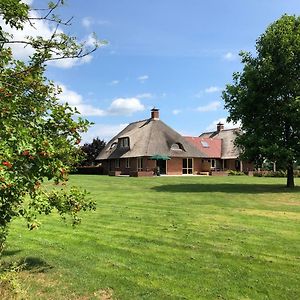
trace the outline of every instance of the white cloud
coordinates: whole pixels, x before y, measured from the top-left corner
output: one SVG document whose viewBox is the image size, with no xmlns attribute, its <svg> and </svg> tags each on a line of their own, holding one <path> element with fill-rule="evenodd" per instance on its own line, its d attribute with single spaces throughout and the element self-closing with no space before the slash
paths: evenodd
<svg viewBox="0 0 300 300">
<path fill-rule="evenodd" d="M 12 35 L 14 41 L 22 41 L 26 40 L 28 36 L 36 38 L 36 37 L 40 36 L 46 39 L 50 38 L 55 30 L 55 25 L 43 20 L 32 20 L 33 27 L 29 23 L 25 23 L 23 30 L 19 30 L 13 29 L 8 25 L 7 26 L 1 17 L 0 19 L 0 25 L 2 29 Z M 49 65 L 55 66 L 61 68 L 70 68 L 74 66 L 90 62 L 93 56 L 89 55 L 82 58 L 74 59 L 63 59 L 49 62 Z M 18 59 L 27 60 L 34 52 L 33 48 L 28 45 L 25 48 L 23 44 L 14 43 L 9 45 L 12 49 L 14 56 Z M 91 35 L 89 35 L 86 40 L 86 48 L 92 48 L 96 39 Z M 37 18 L 40 17 L 39 13 L 35 11 L 31 11 L 29 15 L 33 18 Z M 57 33 L 58 35 L 64 32 L 58 28 Z M 26 0 L 25 3 L 31 4 L 33 1 Z"/>
<path fill-rule="evenodd" d="M 57 60 L 55 60 L 48 62 L 49 65 L 65 69 L 80 65 L 87 63 L 90 63 L 93 58 L 93 56 L 92 55 L 88 55 L 81 58 L 69 58 Z M 93 34 L 89 34 L 85 40 L 84 43 L 85 43 L 85 47 L 88 51 L 88 49 L 93 49 L 96 44 L 97 44 L 97 40 L 95 38 Z"/>
<path fill-rule="evenodd" d="M 141 99 L 149 99 L 153 98 L 153 95 L 150 93 L 144 93 L 136 95 L 136 98 Z"/>
<path fill-rule="evenodd" d="M 93 106 L 89 104 L 84 103 L 83 98 L 81 95 L 76 92 L 69 89 L 64 85 L 59 83 L 60 88 L 62 89 L 62 93 L 58 95 L 59 100 L 64 103 L 68 103 L 71 107 L 76 107 L 80 113 L 84 116 L 105 116 L 106 112 L 103 110 Z"/>
<path fill-rule="evenodd" d="M 82 95 L 70 89 L 64 85 L 58 82 L 58 86 L 62 89 L 62 93 L 58 95 L 58 97 L 62 103 L 68 103 L 72 107 L 76 107 L 80 113 L 84 116 L 98 116 L 100 117 L 112 115 L 131 115 L 137 112 L 145 110 L 145 106 L 141 103 L 139 99 L 135 98 L 118 98 L 112 101 L 108 109 L 102 109 L 94 106 L 85 102 L 84 101 Z"/>
<path fill-rule="evenodd" d="M 23 3 L 30 5 L 32 4 L 34 0 L 22 0 Z"/>
<path fill-rule="evenodd" d="M 13 29 L 8 25 L 7 26 L 4 22 L 0 17 L 0 25 L 3 29 L 5 31 L 12 35 L 13 35 L 15 41 L 22 41 L 26 39 L 26 36 L 31 36 L 33 37 L 42 36 L 46 38 L 50 38 L 55 28 L 50 27 L 47 23 L 41 20 L 34 20 L 33 24 L 34 27 L 29 25 L 31 24 L 26 23 L 23 30 L 19 30 Z M 8 45 L 11 47 L 16 58 L 21 59 L 25 59 L 29 56 L 33 54 L 33 50 L 31 46 L 24 47 L 24 44 L 14 44 Z M 35 18 L 40 16 L 35 12 L 31 12 L 31 16 Z"/>
<path fill-rule="evenodd" d="M 93 23 L 93 19 L 90 17 L 84 17 L 81 22 L 81 23 L 85 28 L 89 28 Z"/>
<path fill-rule="evenodd" d="M 111 104 L 108 110 L 106 111 L 110 114 L 115 115 L 132 115 L 133 113 L 145 110 L 145 106 L 141 103 L 139 99 L 135 98 L 116 98 Z"/>
<path fill-rule="evenodd" d="M 198 98 L 202 98 L 204 94 L 208 94 L 215 93 L 219 92 L 223 90 L 223 88 L 216 86 L 211 86 L 195 94 L 195 97 Z"/>
<path fill-rule="evenodd" d="M 176 109 L 172 111 L 172 114 L 177 115 L 182 112 L 181 111 L 181 110 Z"/>
<path fill-rule="evenodd" d="M 101 25 L 99 26 L 105 25 L 109 25 L 110 23 L 109 21 L 103 20 L 96 20 L 91 17 L 84 17 L 81 22 L 82 26 L 88 29 L 93 25 Z"/>
<path fill-rule="evenodd" d="M 88 132 L 82 134 L 82 140 L 81 144 L 87 143 L 91 143 L 93 139 L 94 138 L 98 137 L 101 139 L 105 139 L 103 140 L 108 141 L 126 127 L 129 124 L 108 125 L 110 124 L 100 124 L 98 123 L 89 128 Z"/>
<path fill-rule="evenodd" d="M 118 80 L 114 80 L 110 82 L 109 85 L 113 85 L 111 86 L 119 84 L 120 81 Z"/>
<path fill-rule="evenodd" d="M 56 60 L 50 61 L 49 60 L 48 64 L 55 67 L 66 69 L 71 68 L 75 66 L 81 65 L 87 63 L 88 63 L 93 59 L 92 55 L 88 55 L 81 58 L 69 58 Z"/>
<path fill-rule="evenodd" d="M 223 57 L 224 60 L 229 61 L 233 61 L 237 59 L 237 55 L 231 52 L 227 52 Z"/>
<path fill-rule="evenodd" d="M 205 89 L 205 93 L 214 93 L 222 91 L 222 88 L 216 86 L 213 86 L 209 87 Z"/>
<path fill-rule="evenodd" d="M 241 123 L 239 122 L 235 123 L 231 122 L 227 122 L 227 119 L 225 118 L 221 118 L 219 119 L 214 121 L 205 129 L 208 131 L 215 131 L 217 127 L 217 124 L 220 123 L 224 124 L 224 129 L 228 129 L 240 127 L 241 125 Z"/>
<path fill-rule="evenodd" d="M 137 76 L 137 80 L 141 83 L 143 83 L 150 78 L 149 77 L 148 75 L 143 75 L 138 77 Z"/>
<path fill-rule="evenodd" d="M 212 102 L 204 106 L 199 106 L 196 110 L 200 112 L 205 112 L 214 111 L 222 107 L 221 102 L 219 101 L 215 101 L 213 102 Z"/>
</svg>

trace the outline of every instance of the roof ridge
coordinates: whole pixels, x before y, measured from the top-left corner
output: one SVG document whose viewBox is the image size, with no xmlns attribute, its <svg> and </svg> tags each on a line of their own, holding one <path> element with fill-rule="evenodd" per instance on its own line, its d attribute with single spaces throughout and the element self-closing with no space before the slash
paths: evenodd
<svg viewBox="0 0 300 300">
<path fill-rule="evenodd" d="M 231 131 L 239 129 L 241 129 L 241 127 L 235 127 L 233 128 L 223 129 L 220 131 L 215 130 L 217 131 L 210 131 L 201 133 L 199 136 L 206 134 L 215 134 L 225 131 Z"/>
</svg>

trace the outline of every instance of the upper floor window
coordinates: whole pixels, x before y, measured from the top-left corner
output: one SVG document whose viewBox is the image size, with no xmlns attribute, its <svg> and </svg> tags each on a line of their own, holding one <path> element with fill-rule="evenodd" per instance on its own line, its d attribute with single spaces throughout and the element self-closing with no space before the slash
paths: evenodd
<svg viewBox="0 0 300 300">
<path fill-rule="evenodd" d="M 117 143 L 115 142 L 113 142 L 110 147 L 110 149 L 112 149 L 116 147 L 117 145 Z"/>
<path fill-rule="evenodd" d="M 173 145 L 172 143 L 171 150 L 177 150 L 184 151 L 184 148 L 182 144 L 180 143 L 174 143 Z"/>
<path fill-rule="evenodd" d="M 122 149 L 123 148 L 129 147 L 129 138 L 127 137 L 123 138 L 120 138 L 119 141 L 119 145 Z"/>
</svg>

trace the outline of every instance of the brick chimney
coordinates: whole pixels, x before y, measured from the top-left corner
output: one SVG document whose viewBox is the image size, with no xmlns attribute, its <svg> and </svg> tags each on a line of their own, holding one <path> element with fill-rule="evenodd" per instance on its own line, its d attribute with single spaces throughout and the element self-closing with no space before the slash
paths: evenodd
<svg viewBox="0 0 300 300">
<path fill-rule="evenodd" d="M 159 120 L 159 109 L 153 108 L 151 111 L 151 119 L 155 120 Z"/>
<path fill-rule="evenodd" d="M 219 132 L 223 130 L 224 130 L 224 124 L 220 122 L 217 124 L 217 132 Z"/>
</svg>

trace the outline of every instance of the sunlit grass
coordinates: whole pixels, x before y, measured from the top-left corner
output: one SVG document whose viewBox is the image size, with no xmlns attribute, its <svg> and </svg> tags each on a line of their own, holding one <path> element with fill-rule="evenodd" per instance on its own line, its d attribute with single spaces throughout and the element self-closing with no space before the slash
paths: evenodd
<svg viewBox="0 0 300 300">
<path fill-rule="evenodd" d="M 61 222 L 58 216 L 42 217 L 42 228 L 32 232 L 26 231 L 24 223 L 18 220 L 12 226 L 4 259 L 8 260 L 27 259 L 28 269 L 21 274 L 24 284 L 31 299 L 88 299 L 107 299 L 111 297 L 119 299 L 300 299 L 300 188 L 290 191 L 284 187 L 285 180 L 276 178 L 228 177 L 169 177 L 147 178 L 124 178 L 100 176 L 73 176 L 70 181 L 87 189 L 91 197 L 97 201 L 97 211 L 85 213 L 82 224 L 74 229 Z M 300 186 L 300 179 L 295 182 Z"/>
</svg>

